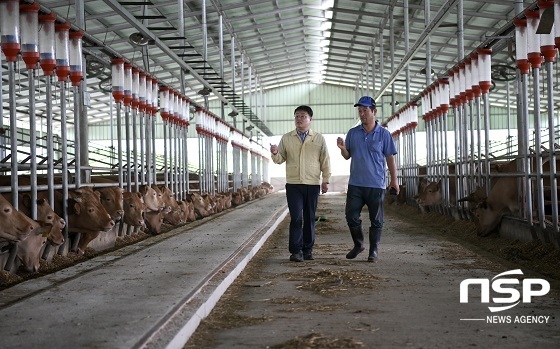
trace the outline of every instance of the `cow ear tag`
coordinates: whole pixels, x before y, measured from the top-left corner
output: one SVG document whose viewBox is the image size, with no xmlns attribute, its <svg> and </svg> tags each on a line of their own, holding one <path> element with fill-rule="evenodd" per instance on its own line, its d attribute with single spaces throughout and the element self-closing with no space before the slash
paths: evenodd
<svg viewBox="0 0 560 349">
<path fill-rule="evenodd" d="M 48 223 L 41 225 L 44 227 L 50 227 L 51 229 L 47 230 L 46 230 L 43 232 L 42 232 L 41 236 L 47 238 L 50 233 L 52 229 L 53 227 L 53 225 L 49 223 Z"/>
</svg>

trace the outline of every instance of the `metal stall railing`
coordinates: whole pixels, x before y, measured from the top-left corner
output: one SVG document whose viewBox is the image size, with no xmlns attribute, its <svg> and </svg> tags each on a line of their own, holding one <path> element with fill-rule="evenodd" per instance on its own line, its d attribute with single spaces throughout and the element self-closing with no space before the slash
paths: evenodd
<svg viewBox="0 0 560 349">
<path fill-rule="evenodd" d="M 249 138 L 244 135 L 242 135 L 242 139 L 241 141 L 242 145 L 241 152 L 241 163 L 242 183 L 242 187 L 248 188 L 249 184 L 249 158 L 250 142 Z"/>
<path fill-rule="evenodd" d="M 254 149 L 249 149 L 250 167 L 251 165 L 250 180 L 251 185 L 254 189 L 257 185 L 258 178 L 257 169 L 257 160 L 258 154 Z M 251 142 L 252 146 L 253 148 L 253 142 L 252 144 Z"/>
<path fill-rule="evenodd" d="M 233 149 L 232 153 L 233 153 L 232 161 L 233 163 L 233 170 L 232 174 L 233 178 L 233 191 L 236 192 L 243 187 L 242 182 L 242 172 L 241 155 L 243 146 L 242 139 L 242 134 L 232 127 L 230 131 L 231 137 L 231 142 Z"/>
<path fill-rule="evenodd" d="M 19 191 L 31 191 L 31 217 L 36 218 L 36 200 L 38 190 L 46 191 L 51 207 L 65 210 L 61 217 L 68 222 L 65 202 L 68 202 L 69 189 L 77 189 L 85 185 L 94 187 L 117 186 L 128 191 L 138 191 L 140 185 L 154 185 L 163 184 L 170 187 L 177 199 L 185 197 L 189 189 L 187 138 L 188 117 L 190 104 L 185 97 L 172 90 L 162 82 L 159 92 L 159 80 L 126 61 L 108 47 L 106 52 L 111 53 L 111 89 L 112 97 L 110 106 L 111 128 L 116 119 L 116 148 L 96 148 L 92 143 L 85 145 L 99 168 L 82 164 L 92 159 L 80 159 L 84 145 L 80 142 L 81 123 L 85 113 L 83 93 L 87 86 L 83 81 L 82 38 L 92 39 L 53 13 L 38 15 L 45 8 L 36 4 L 19 3 L 15 0 L 0 1 L 2 17 L 2 49 L 7 59 L 9 89 L 8 107 L 1 110 L 10 110 L 10 153 L 2 159 L 1 169 L 11 173 L 10 188 L 4 187 L 0 191 L 11 192 L 15 209 L 19 206 L 18 197 Z M 214 126 L 209 125 L 209 133 L 204 135 L 200 149 L 203 157 L 198 169 L 201 173 L 202 190 L 215 194 L 215 189 L 225 192 L 230 190 L 228 174 L 228 145 L 231 127 L 226 123 L 219 123 L 221 137 L 215 150 L 213 140 L 217 121 L 215 116 L 207 112 Z M 17 109 L 15 94 L 17 81 L 16 66 L 20 51 L 26 64 L 29 96 L 30 133 L 26 134 L 17 130 Z M 35 102 L 44 97 L 46 126 L 44 144 L 36 144 L 41 138 L 36 136 Z M 246 156 L 241 156 L 241 148 L 237 148 L 237 187 L 247 186 Z M 116 183 L 92 184 L 90 176 L 81 176 L 87 168 L 116 179 Z M 57 253 L 64 254 L 75 249 L 81 236 L 74 234 L 73 248 L 69 246 L 68 223 L 65 229 L 65 245 L 58 249 Z M 156 116 L 159 107 L 162 118 L 163 148 L 156 136 Z M 36 62 L 40 62 L 45 81 L 43 86 L 35 86 Z M 253 177 L 260 183 L 262 163 L 258 159 Z M 26 175 L 29 171 L 30 185 L 21 185 L 18 174 Z M 68 135 L 68 127 L 72 121 L 67 119 L 67 112 L 73 113 L 73 134 Z M 45 184 L 37 183 L 38 172 L 46 175 Z M 62 204 L 55 200 L 55 190 L 62 192 Z M 60 134 L 55 135 L 58 124 L 54 122 L 55 117 L 60 117 Z M 239 144 L 248 149 L 247 139 L 242 135 Z M 53 105 L 60 106 L 60 115 L 53 115 Z M 52 78 L 56 72 L 58 79 L 54 92 Z M 44 96 L 35 96 L 35 90 L 45 90 Z M 13 263 L 17 247 L 13 247 L 10 258 Z M 20 145 L 29 142 L 29 153 Z M 23 48 L 16 33 L 20 28 Z M 11 270 L 12 262 L 2 265 Z M 23 21 L 24 29 L 19 26 L 19 18 Z M 7 148 L 3 143 L 0 151 L 5 152 Z M 44 258 L 48 258 L 49 252 L 45 249 Z M 110 142 L 114 142 L 112 129 Z M 17 13 L 21 6 L 22 17 Z M 39 154 L 41 147 L 47 149 Z M 39 23 L 42 29 L 37 31 Z M 72 88 L 67 88 L 70 81 Z"/>
<path fill-rule="evenodd" d="M 17 210 L 19 205 L 18 200 L 18 153 L 16 115 L 16 78 L 15 76 L 16 64 L 21 46 L 19 36 L 19 1 L 2 1 L 0 4 L 0 12 L 2 15 L 0 26 L 2 51 L 5 55 L 8 68 L 8 101 L 9 105 L 10 135 L 10 147 L 11 181 L 12 203 L 13 207 Z M 10 253 L 5 267 L 6 271 L 11 269 L 16 257 L 17 247 L 17 240 L 11 242 Z"/>
<path fill-rule="evenodd" d="M 554 75 L 555 48 L 560 44 L 560 31 L 542 34 L 536 34 L 542 14 L 546 8 L 554 5 L 552 1 L 540 1 L 538 10 L 525 9 L 513 23 L 515 27 L 517 74 L 517 138 L 519 143 L 517 153 L 512 152 L 514 139 L 510 129 L 510 78 L 497 82 L 506 82 L 508 104 L 507 111 L 507 139 L 503 142 L 491 139 L 491 107 L 490 89 L 496 84 L 492 80 L 492 48 L 482 47 L 463 58 L 447 74 L 449 78 L 449 92 L 441 94 L 444 83 L 441 79 L 428 87 L 420 95 L 423 117 L 426 123 L 427 178 L 432 182 L 442 182 L 441 199 L 442 207 L 434 207 L 448 214 L 447 203 L 456 210 L 456 218 L 471 219 L 472 205 L 467 206 L 466 199 L 473 198 L 483 201 L 491 195 L 494 199 L 499 195 L 492 192 L 493 185 L 502 177 L 518 177 L 518 187 L 519 205 L 507 206 L 513 216 L 520 214 L 541 242 L 551 242 L 560 248 L 560 240 L 558 216 L 558 137 L 558 120 L 555 114 L 553 79 Z M 406 132 L 399 130 L 397 140 L 401 156 L 398 163 L 402 172 L 403 184 L 408 185 L 409 170 L 407 166 L 409 155 L 406 143 L 410 141 Z M 516 173 L 505 167 L 503 162 L 519 159 Z M 450 98 L 449 103 L 452 107 L 449 113 L 442 111 L 442 96 Z M 448 141 L 449 132 L 453 132 L 454 141 Z M 560 17 L 556 24 L 560 29 Z M 447 162 L 454 157 L 454 163 Z M 397 117 L 403 117 L 400 111 Z"/>
<path fill-rule="evenodd" d="M 385 125 L 393 137 L 395 143 L 399 145 L 398 151 L 399 155 L 397 159 L 397 168 L 401 170 L 398 176 L 400 183 L 400 188 L 401 192 L 399 195 L 405 199 L 397 203 L 402 204 L 407 202 L 411 204 L 417 194 L 415 191 L 416 185 L 416 180 L 418 179 L 417 168 L 415 161 L 415 149 L 413 145 L 415 134 L 415 130 L 418 124 L 418 110 L 417 103 L 413 102 L 409 102 L 388 119 Z"/>
<path fill-rule="evenodd" d="M 230 126 L 221 119 L 216 118 L 216 132 L 215 136 L 217 145 L 217 151 L 216 155 L 217 159 L 217 165 L 216 169 L 217 175 L 217 189 L 219 193 L 224 193 L 229 191 L 228 166 L 227 157 L 228 159 L 228 146 L 230 134 Z"/>
</svg>

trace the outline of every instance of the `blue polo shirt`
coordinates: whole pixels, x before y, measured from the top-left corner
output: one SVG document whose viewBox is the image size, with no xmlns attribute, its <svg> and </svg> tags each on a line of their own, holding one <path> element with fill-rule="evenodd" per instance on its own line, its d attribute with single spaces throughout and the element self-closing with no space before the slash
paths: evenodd
<svg viewBox="0 0 560 349">
<path fill-rule="evenodd" d="M 397 153 L 395 145 L 390 132 L 376 122 L 376 126 L 372 132 L 368 133 L 361 124 L 349 130 L 345 142 L 346 149 L 350 152 L 351 159 L 349 185 L 385 189 L 386 187 L 386 157 Z"/>
</svg>

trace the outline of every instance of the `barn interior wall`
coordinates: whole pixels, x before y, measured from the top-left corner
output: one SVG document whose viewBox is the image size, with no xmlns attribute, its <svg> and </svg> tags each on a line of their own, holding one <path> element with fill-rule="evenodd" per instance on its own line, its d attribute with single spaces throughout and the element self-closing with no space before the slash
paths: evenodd
<svg viewBox="0 0 560 349">
<path fill-rule="evenodd" d="M 253 110 L 258 117 L 263 120 L 274 135 L 281 135 L 294 128 L 293 113 L 295 108 L 300 105 L 308 105 L 314 110 L 313 129 L 325 134 L 338 133 L 356 123 L 352 104 L 354 99 L 354 90 L 350 88 L 326 84 L 321 85 L 304 83 L 288 86 L 280 87 L 264 91 L 262 101 L 259 93 L 259 103 L 264 104 L 264 108 L 257 108 L 253 101 Z M 209 102 L 209 110 L 219 110 L 219 102 L 214 100 Z M 238 129 L 242 128 L 242 120 L 238 117 Z M 244 97 L 247 102 L 249 99 L 249 94 L 245 93 Z"/>
</svg>

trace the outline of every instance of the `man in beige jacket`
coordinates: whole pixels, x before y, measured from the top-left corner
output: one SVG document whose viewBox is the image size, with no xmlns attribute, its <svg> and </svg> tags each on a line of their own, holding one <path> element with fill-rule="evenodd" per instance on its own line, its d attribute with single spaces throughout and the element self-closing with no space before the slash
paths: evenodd
<svg viewBox="0 0 560 349">
<path fill-rule="evenodd" d="M 296 130 L 283 135 L 279 145 L 271 145 L 270 149 L 274 163 L 279 164 L 286 162 L 286 196 L 291 219 L 289 231 L 289 241 L 290 261 L 301 262 L 305 260 L 313 260 L 313 249 L 315 238 L 315 214 L 320 190 L 323 194 L 327 192 L 331 174 L 329 153 L 324 137 L 310 129 L 313 113 L 312 109 L 308 106 L 298 106 L 294 112 Z"/>
</svg>

